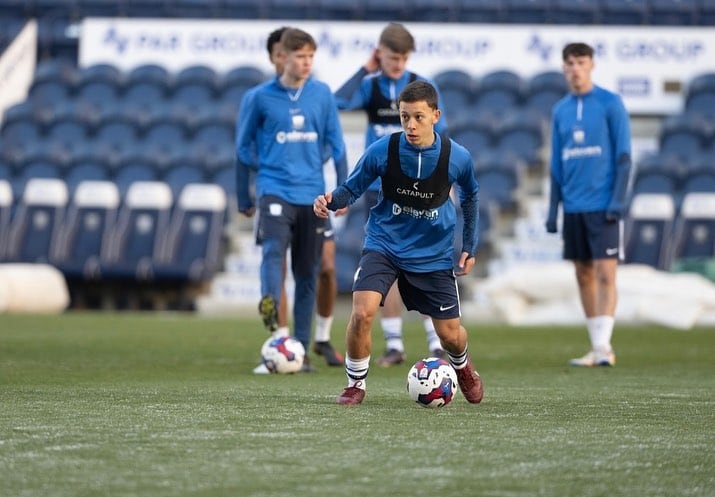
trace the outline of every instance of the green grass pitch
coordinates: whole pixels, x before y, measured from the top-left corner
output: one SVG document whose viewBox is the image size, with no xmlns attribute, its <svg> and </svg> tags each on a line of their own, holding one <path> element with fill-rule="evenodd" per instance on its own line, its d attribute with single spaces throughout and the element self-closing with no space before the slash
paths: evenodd
<svg viewBox="0 0 715 497">
<path fill-rule="evenodd" d="M 0 497 L 53 496 L 235 496 L 239 497 L 336 496 L 582 496 L 714 496 L 715 484 L 715 328 L 678 331 L 654 327 L 618 326 L 614 339 L 619 362 L 615 368 L 575 369 L 565 366 L 567 359 L 585 352 L 588 336 L 580 327 L 517 328 L 468 323 L 472 356 L 485 381 L 485 399 L 481 405 L 469 405 L 460 394 L 444 409 L 424 409 L 409 401 L 404 385 L 409 366 L 427 351 L 419 320 L 408 319 L 405 331 L 409 361 L 392 369 L 371 367 L 365 403 L 353 407 L 337 406 L 333 400 L 346 383 L 343 368 L 328 368 L 316 357 L 317 374 L 252 376 L 265 335 L 255 315 L 246 319 L 208 318 L 182 314 L 69 313 L 59 316 L 0 316 Z M 342 350 L 346 316 L 338 316 L 332 335 Z M 382 352 L 384 341 L 374 332 L 373 358 Z"/>
</svg>

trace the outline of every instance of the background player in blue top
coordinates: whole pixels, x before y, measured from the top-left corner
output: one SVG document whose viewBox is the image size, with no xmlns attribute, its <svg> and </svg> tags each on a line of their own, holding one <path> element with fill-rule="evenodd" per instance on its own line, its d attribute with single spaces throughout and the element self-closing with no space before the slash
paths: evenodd
<svg viewBox="0 0 715 497">
<path fill-rule="evenodd" d="M 390 23 L 381 33 L 378 44 L 371 57 L 336 93 L 336 100 L 340 110 L 366 110 L 368 117 L 365 145 L 367 147 L 380 138 L 402 130 L 397 103 L 397 96 L 408 83 L 417 80 L 429 81 L 436 89 L 436 84 L 426 78 L 406 70 L 406 64 L 415 47 L 414 37 L 401 23 Z M 382 312 L 381 325 L 386 342 L 386 351 L 378 360 L 378 364 L 385 366 L 400 364 L 405 360 L 404 345 L 402 338 L 402 302 L 397 288 L 393 287 L 387 297 Z M 443 351 L 431 320 L 427 317 L 424 322 L 428 345 L 431 355 L 443 356 Z M 376 205 L 380 186 L 379 178 L 370 187 L 363 197 L 366 210 Z M 447 130 L 446 120 L 443 114 L 441 119 L 435 124 L 435 131 L 442 134 Z M 359 211 L 354 211 L 351 215 L 355 215 Z"/>
<path fill-rule="evenodd" d="M 344 163 L 345 148 L 335 100 L 328 86 L 310 77 L 316 45 L 311 35 L 299 29 L 289 28 L 282 34 L 280 42 L 285 52 L 285 65 L 282 74 L 258 87 L 241 109 L 241 116 L 237 131 L 237 150 L 239 165 L 257 162 L 256 187 L 259 213 L 258 236 L 262 243 L 261 284 L 262 297 L 259 308 L 266 326 L 273 331 L 277 328 L 277 309 L 282 287 L 282 265 L 287 249 L 291 248 L 291 266 L 295 282 L 294 315 L 295 337 L 309 350 L 312 315 L 315 304 L 316 270 L 322 246 L 325 223 L 313 215 L 311 205 L 315 196 L 324 190 L 323 157 L 325 149 L 332 149 L 338 179 L 345 178 L 346 171 L 338 166 Z M 238 193 L 247 191 L 247 185 L 238 185 Z M 242 208 L 250 207 L 241 203 Z"/>
<path fill-rule="evenodd" d="M 313 208 L 318 217 L 325 218 L 330 210 L 337 210 L 355 202 L 378 177 L 382 179 L 382 195 L 369 214 L 363 253 L 354 279 L 352 311 L 346 333 L 347 354 L 345 360 L 348 385 L 336 399 L 339 404 L 360 404 L 364 398 L 370 359 L 372 322 L 389 289 L 396 282 L 406 307 L 431 317 L 449 360 L 456 370 L 460 388 L 468 402 L 477 403 L 482 400 L 483 391 L 481 379 L 474 369 L 467 351 L 467 333 L 460 321 L 461 312 L 456 276 L 468 274 L 474 265 L 477 242 L 478 186 L 471 157 L 464 147 L 434 132 L 434 125 L 441 119 L 436 89 L 428 82 L 416 81 L 407 85 L 399 95 L 398 103 L 403 132 L 381 138 L 368 148 L 345 183 L 337 187 L 333 192 L 319 195 L 315 200 Z M 464 221 L 461 255 L 455 269 L 454 264 L 454 237 L 457 213 L 449 194 L 453 183 L 460 185 L 460 200 Z"/>
<path fill-rule="evenodd" d="M 585 313 L 591 348 L 585 356 L 571 360 L 570 364 L 576 366 L 611 366 L 615 364 L 615 356 L 611 343 L 617 299 L 616 278 L 618 259 L 622 257 L 622 216 L 625 208 L 631 165 L 630 131 L 629 116 L 619 96 L 593 84 L 591 75 L 594 65 L 592 47 L 583 43 L 570 43 L 562 51 L 563 67 L 571 92 L 554 106 L 552 117 L 551 178 L 550 204 L 546 226 L 548 233 L 557 232 L 557 216 L 559 203 L 563 204 L 564 259 L 573 260 L 582 306 Z"/>
<path fill-rule="evenodd" d="M 331 223 L 329 218 L 326 223 L 316 294 L 317 313 L 313 350 L 325 358 L 329 366 L 343 366 L 343 357 L 335 351 L 330 341 L 334 309 L 337 296 L 337 286 L 335 270 L 335 240 Z M 239 212 L 249 217 L 255 213 L 255 206 L 250 193 L 250 173 L 257 169 L 258 158 L 251 164 L 246 164 L 237 159 L 237 187 L 242 189 L 237 192 Z M 281 75 L 284 69 L 285 53 L 280 42 L 281 35 L 289 28 L 284 26 L 271 32 L 265 42 L 270 62 L 274 66 L 276 75 Z M 285 336 L 289 335 L 287 294 L 283 283 L 277 314 L 278 328 L 271 333 L 275 336 Z M 242 100 L 241 107 L 245 107 L 260 85 L 247 91 Z M 268 367 L 262 362 L 252 370 L 254 374 L 269 374 Z M 344 178 L 347 173 L 347 158 L 343 154 L 344 160 L 339 166 Z M 282 276 L 284 284 L 288 264 L 284 258 L 282 268 Z M 304 363 L 304 370 L 313 370 L 312 364 Z M 243 118 L 239 113 L 239 119 Z"/>
</svg>

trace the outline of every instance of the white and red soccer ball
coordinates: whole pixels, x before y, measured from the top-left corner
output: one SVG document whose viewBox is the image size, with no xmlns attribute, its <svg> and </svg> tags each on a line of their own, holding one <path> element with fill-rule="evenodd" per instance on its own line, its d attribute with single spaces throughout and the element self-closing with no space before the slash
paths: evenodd
<svg viewBox="0 0 715 497">
<path fill-rule="evenodd" d="M 272 337 L 265 341 L 261 349 L 262 362 L 271 373 L 282 373 L 282 374 L 299 372 L 302 368 L 305 355 L 305 350 L 301 342 L 294 338 L 289 336 L 282 336 L 280 337 Z"/>
<path fill-rule="evenodd" d="M 459 388 L 456 372 L 450 363 L 441 358 L 429 357 L 417 361 L 409 371 L 407 378 L 407 391 L 411 399 L 423 407 L 435 408 L 444 406 L 450 403 Z"/>
</svg>

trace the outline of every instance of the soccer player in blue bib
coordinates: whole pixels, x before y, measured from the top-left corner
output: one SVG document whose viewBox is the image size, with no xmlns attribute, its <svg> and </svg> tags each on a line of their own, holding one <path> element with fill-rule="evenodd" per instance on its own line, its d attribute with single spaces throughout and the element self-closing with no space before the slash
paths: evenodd
<svg viewBox="0 0 715 497">
<path fill-rule="evenodd" d="M 367 149 L 346 181 L 331 192 L 317 196 L 312 207 L 317 217 L 326 219 L 329 210 L 338 210 L 355 202 L 379 177 L 383 182 L 377 205 L 371 209 L 367 223 L 363 254 L 354 278 L 351 315 L 346 333 L 347 353 L 345 363 L 348 385 L 336 399 L 338 404 L 352 405 L 361 403 L 364 398 L 371 351 L 371 326 L 378 309 L 395 281 L 407 309 L 416 310 L 431 318 L 449 360 L 456 370 L 460 388 L 468 402 L 479 403 L 483 395 L 482 382 L 468 355 L 467 333 L 460 320 L 461 312 L 456 276 L 469 274 L 475 262 L 477 239 L 478 186 L 471 157 L 464 147 L 436 133 L 433 129 L 441 116 L 436 88 L 426 81 L 416 81 L 407 85 L 399 95 L 398 105 L 403 131 L 379 139 Z M 464 222 L 461 255 L 456 268 L 453 261 L 456 208 L 449 196 L 451 185 L 457 183 Z"/>
<path fill-rule="evenodd" d="M 336 104 L 332 92 L 326 84 L 311 77 L 312 64 L 317 45 L 311 35 L 299 29 L 287 28 L 281 36 L 280 43 L 286 54 L 282 73 L 257 88 L 242 105 L 236 140 L 239 166 L 257 164 L 255 187 L 259 211 L 258 234 L 262 246 L 261 277 L 262 298 L 259 307 L 265 325 L 273 332 L 277 327 L 277 309 L 280 303 L 283 261 L 289 246 L 291 250 L 291 267 L 295 282 L 294 313 L 295 338 L 309 351 L 312 316 L 315 307 L 316 277 L 324 235 L 325 222 L 316 218 L 311 209 L 316 195 L 325 190 L 323 167 L 325 150 L 331 150 L 338 180 L 346 176 L 344 156 L 345 148 Z M 247 184 L 237 184 L 238 193 L 249 191 Z M 237 176 L 238 182 L 247 181 L 247 174 Z M 250 211 L 250 205 L 239 205 L 242 210 Z"/>
<path fill-rule="evenodd" d="M 408 83 L 418 80 L 428 81 L 436 87 L 432 81 L 405 68 L 411 54 L 415 49 L 415 42 L 411 33 L 401 23 L 390 23 L 382 30 L 377 46 L 369 60 L 340 88 L 336 92 L 336 102 L 341 110 L 365 110 L 368 118 L 365 140 L 366 148 L 380 138 L 402 130 L 397 102 L 397 96 Z M 382 313 L 381 325 L 386 343 L 385 353 L 377 360 L 380 366 L 392 366 L 404 362 L 405 354 L 402 336 L 402 302 L 397 289 L 394 285 L 386 298 Z M 423 321 L 430 354 L 441 357 L 443 352 L 431 320 L 427 318 Z M 365 205 L 369 208 L 376 205 L 381 182 L 377 179 L 364 194 Z M 444 134 L 448 128 L 444 113 L 435 125 L 435 132 Z"/>
<path fill-rule="evenodd" d="M 552 114 L 551 181 L 550 203 L 546 227 L 549 233 L 557 233 L 557 217 L 559 203 L 563 205 L 563 219 L 564 259 L 573 261 L 582 305 L 592 349 L 584 356 L 570 360 L 572 366 L 615 366 L 615 356 L 611 343 L 617 299 L 616 274 L 618 261 L 622 256 L 622 217 L 625 209 L 631 164 L 631 150 L 629 116 L 619 96 L 594 84 L 591 75 L 594 65 L 592 47 L 584 43 L 570 43 L 562 50 L 563 68 L 571 92 L 555 105 Z"/>
</svg>

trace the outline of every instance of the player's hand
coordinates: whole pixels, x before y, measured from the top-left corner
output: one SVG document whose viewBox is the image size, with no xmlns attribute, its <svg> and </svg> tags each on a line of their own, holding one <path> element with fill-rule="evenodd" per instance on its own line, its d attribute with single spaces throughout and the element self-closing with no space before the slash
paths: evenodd
<svg viewBox="0 0 715 497">
<path fill-rule="evenodd" d="M 545 224 L 546 231 L 549 233 L 557 233 L 557 223 L 555 219 L 547 219 L 546 223 Z"/>
<path fill-rule="evenodd" d="M 328 216 L 328 210 L 327 205 L 332 199 L 332 193 L 326 193 L 315 198 L 313 205 L 313 209 L 316 216 L 322 219 L 326 219 Z"/>
<path fill-rule="evenodd" d="M 475 257 L 471 256 L 471 258 L 467 252 L 462 252 L 458 263 L 454 270 L 455 276 L 463 276 L 469 274 L 476 262 Z"/>
<path fill-rule="evenodd" d="M 364 66 L 365 70 L 369 73 L 377 72 L 380 68 L 380 64 L 378 56 L 378 49 L 375 49 L 372 54 L 370 58 Z"/>
<path fill-rule="evenodd" d="M 250 207 L 239 209 L 239 213 L 243 214 L 245 216 L 250 218 L 254 215 L 256 210 L 255 206 L 250 206 Z"/>
</svg>

